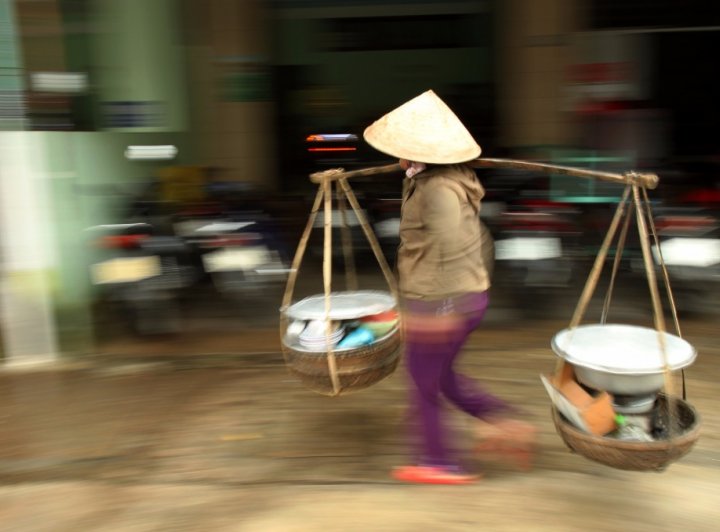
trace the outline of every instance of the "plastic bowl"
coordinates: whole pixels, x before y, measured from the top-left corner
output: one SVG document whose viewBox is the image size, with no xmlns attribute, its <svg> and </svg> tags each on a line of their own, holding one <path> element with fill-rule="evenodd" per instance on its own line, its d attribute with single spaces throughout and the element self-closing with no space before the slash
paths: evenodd
<svg viewBox="0 0 720 532">
<path fill-rule="evenodd" d="M 369 330 L 373 333 L 376 338 L 383 336 L 389 332 L 397 326 L 397 319 L 392 321 L 379 321 L 363 322 L 363 327 Z"/>
<path fill-rule="evenodd" d="M 363 323 L 386 322 L 397 322 L 398 316 L 398 312 L 395 310 L 389 310 L 381 313 L 369 315 L 362 317 L 361 320 Z"/>
</svg>

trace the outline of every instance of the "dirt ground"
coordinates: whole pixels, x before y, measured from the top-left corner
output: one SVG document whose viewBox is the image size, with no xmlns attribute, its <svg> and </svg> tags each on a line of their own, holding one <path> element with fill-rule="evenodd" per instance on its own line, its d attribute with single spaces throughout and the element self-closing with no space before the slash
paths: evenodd
<svg viewBox="0 0 720 532">
<path fill-rule="evenodd" d="M 364 391 L 334 399 L 314 394 L 295 381 L 284 368 L 275 327 L 243 329 L 217 338 L 205 354 L 178 354 L 183 346 L 157 342 L 155 351 L 139 348 L 32 369 L 1 369 L 0 373 L 0 527 L 6 531 L 315 531 L 459 531 L 480 529 L 498 531 L 715 531 L 720 521 L 720 429 L 720 352 L 714 320 L 685 323 L 685 335 L 701 354 L 687 373 L 688 398 L 702 416 L 703 435 L 690 453 L 661 473 L 636 473 L 612 469 L 567 451 L 550 418 L 550 404 L 538 374 L 552 371 L 556 359 L 549 346 L 552 335 L 567 324 L 556 320 L 493 320 L 473 334 L 461 363 L 463 371 L 482 380 L 490 390 L 522 407 L 540 430 L 540 448 L 534 470 L 524 473 L 492 456 L 472 456 L 471 420 L 453 412 L 452 424 L 458 446 L 465 450 L 468 468 L 484 474 L 481 481 L 468 487 L 401 485 L 389 477 L 391 467 L 405 462 L 408 450 L 404 432 L 407 381 L 402 366 L 389 378 Z"/>
</svg>

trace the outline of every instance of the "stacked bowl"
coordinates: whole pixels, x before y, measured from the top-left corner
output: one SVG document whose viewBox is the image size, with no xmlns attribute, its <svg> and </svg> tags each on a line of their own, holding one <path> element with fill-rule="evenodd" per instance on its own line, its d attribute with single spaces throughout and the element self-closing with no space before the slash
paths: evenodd
<svg viewBox="0 0 720 532">
<path fill-rule="evenodd" d="M 298 335 L 298 341 L 302 347 L 310 351 L 321 352 L 337 344 L 344 335 L 344 328 L 337 322 L 332 322 L 329 337 L 325 322 L 322 320 L 310 320 L 307 324 L 303 331 Z"/>
</svg>

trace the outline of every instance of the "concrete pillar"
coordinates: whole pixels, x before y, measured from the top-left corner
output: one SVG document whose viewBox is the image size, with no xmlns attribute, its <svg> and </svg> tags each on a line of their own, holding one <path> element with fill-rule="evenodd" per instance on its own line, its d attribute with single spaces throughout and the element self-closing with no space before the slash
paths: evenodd
<svg viewBox="0 0 720 532">
<path fill-rule="evenodd" d="M 54 360 L 58 353 L 50 291 L 50 272 L 53 261 L 49 243 L 47 198 L 44 193 L 41 167 L 43 159 L 39 151 L 38 134 L 22 131 L 27 126 L 23 94 L 23 69 L 16 15 L 11 0 L 0 0 L 0 341 L 0 364 L 16 365 Z"/>
<path fill-rule="evenodd" d="M 189 53 L 193 116 L 192 136 L 202 163 L 224 169 L 219 179 L 247 181 L 266 191 L 277 187 L 274 138 L 274 106 L 270 89 L 270 54 L 267 21 L 267 3 L 262 0 L 195 0 L 188 3 L 186 17 L 191 21 Z"/>
<path fill-rule="evenodd" d="M 178 0 L 94 0 L 94 11 L 98 30 L 94 48 L 99 98 L 104 129 L 113 130 L 149 132 L 166 131 L 181 131 L 186 129 L 186 81 L 184 65 L 184 51 L 180 40 L 181 20 Z"/>
<path fill-rule="evenodd" d="M 573 142 L 575 134 L 572 118 L 567 111 L 565 87 L 569 65 L 573 61 L 571 35 L 575 32 L 584 29 L 584 0 L 508 0 L 498 3 L 499 15 L 499 26 L 497 47 L 499 55 L 500 133 L 502 145 L 510 146 L 555 145 Z"/>
<path fill-rule="evenodd" d="M 58 352 L 51 293 L 51 273 L 55 261 L 52 252 L 48 200 L 44 177 L 41 133 L 25 132 L 0 132 L 0 330 L 3 346 L 3 363 L 9 365 L 51 361 L 58 357 Z"/>
</svg>

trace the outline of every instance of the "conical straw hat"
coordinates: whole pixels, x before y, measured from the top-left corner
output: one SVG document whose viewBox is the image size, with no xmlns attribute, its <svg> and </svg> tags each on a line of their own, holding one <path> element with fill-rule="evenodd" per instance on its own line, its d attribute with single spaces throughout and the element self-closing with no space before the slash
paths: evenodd
<svg viewBox="0 0 720 532">
<path fill-rule="evenodd" d="M 385 115 L 364 130 L 364 138 L 375 149 L 399 159 L 434 164 L 450 164 L 464 162 L 477 158 L 482 150 L 455 114 L 432 90 L 428 90 Z"/>
</svg>

